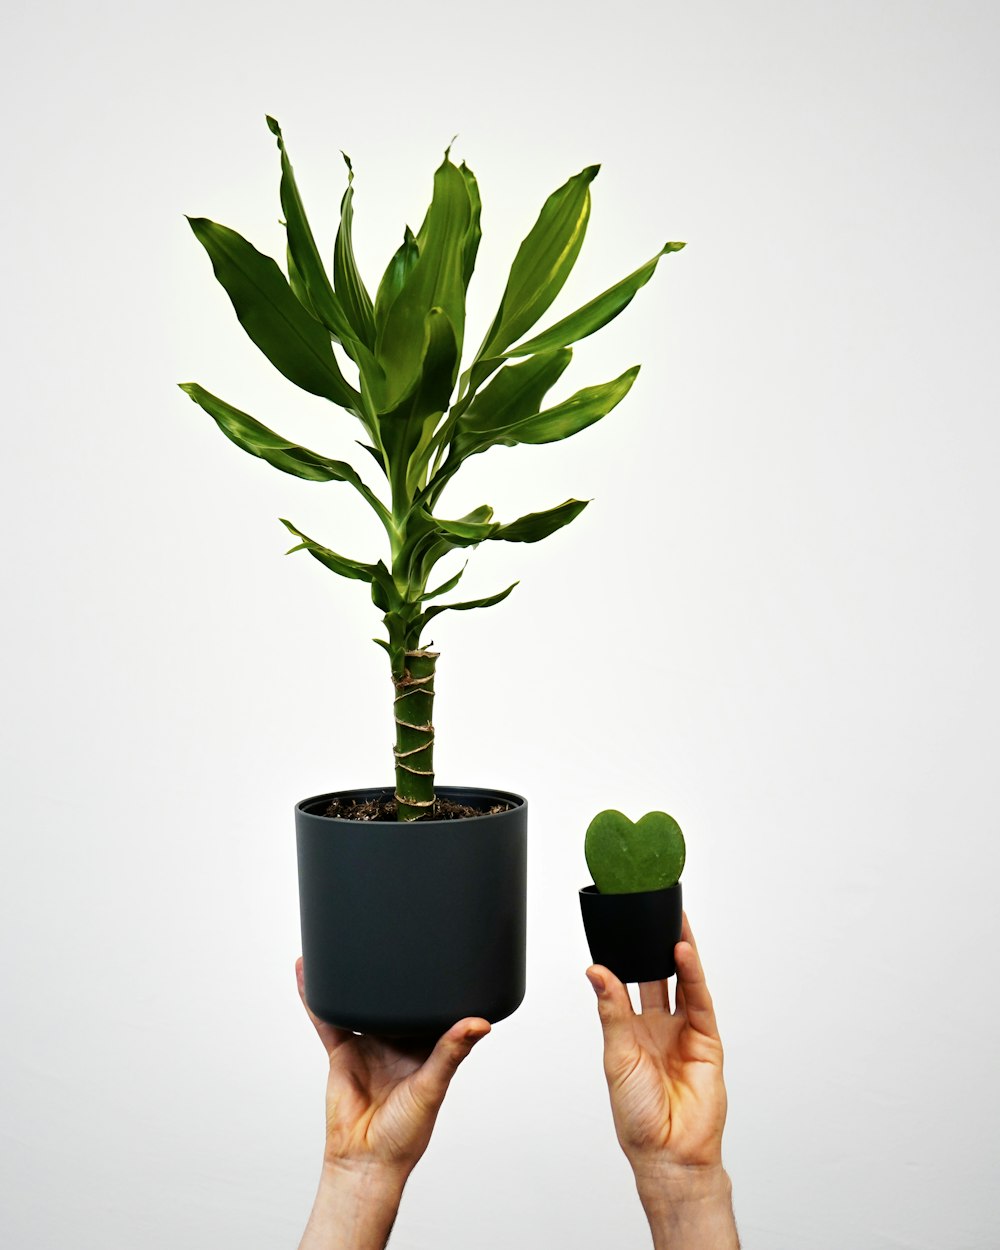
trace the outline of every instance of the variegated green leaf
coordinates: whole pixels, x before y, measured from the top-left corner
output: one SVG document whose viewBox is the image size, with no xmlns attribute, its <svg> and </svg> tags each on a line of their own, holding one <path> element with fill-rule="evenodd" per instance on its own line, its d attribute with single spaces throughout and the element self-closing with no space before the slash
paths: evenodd
<svg viewBox="0 0 1000 1250">
<path fill-rule="evenodd" d="M 446 593 L 455 588 L 461 579 L 467 566 L 467 561 L 458 572 L 434 589 L 427 592 L 421 595 L 421 601 L 427 601 Z"/>
<path fill-rule="evenodd" d="M 280 518 L 282 523 L 290 532 L 301 540 L 285 554 L 291 554 L 299 550 L 306 550 L 325 567 L 347 579 L 362 581 L 371 584 L 373 599 L 383 611 L 398 610 L 402 602 L 391 575 L 384 562 L 380 560 L 373 564 L 364 563 L 342 556 L 305 535 L 287 519 Z"/>
<path fill-rule="evenodd" d="M 420 372 L 426 320 L 432 309 L 441 309 L 451 324 L 458 350 L 448 394 L 456 379 L 464 332 L 465 312 L 464 274 L 465 246 L 472 210 L 466 180 L 456 166 L 446 157 L 435 173 L 433 198 L 416 239 L 417 259 L 387 313 L 384 324 L 379 327 L 375 355 L 387 375 L 386 408 L 393 408 L 410 392 Z"/>
<path fill-rule="evenodd" d="M 238 446 L 282 471 L 307 480 L 348 482 L 367 500 L 383 521 L 388 519 L 388 511 L 350 464 L 325 457 L 285 439 L 252 417 L 210 393 L 198 384 L 188 383 L 179 386 L 190 398 L 212 417 L 225 435 Z"/>
<path fill-rule="evenodd" d="M 373 351 L 375 343 L 375 330 L 372 300 L 359 273 L 354 253 L 352 235 L 353 213 L 353 171 L 349 157 L 343 153 L 348 170 L 348 185 L 341 202 L 341 219 L 335 243 L 334 260 L 334 288 L 349 321 L 358 339 Z"/>
<path fill-rule="evenodd" d="M 457 603 L 436 605 L 423 612 L 417 619 L 421 633 L 429 621 L 442 612 L 450 610 L 463 611 L 478 608 L 492 606 L 504 600 L 512 591 L 519 582 L 515 582 L 504 590 L 491 596 Z"/>
<path fill-rule="evenodd" d="M 235 231 L 204 218 L 188 218 L 193 231 L 208 253 L 217 278 L 231 299 L 238 318 L 251 339 L 278 370 L 291 381 L 306 391 L 328 399 L 356 413 L 361 411 L 361 396 L 344 378 L 334 356 L 328 331 L 299 303 L 274 259 L 262 254 Z"/>
<path fill-rule="evenodd" d="M 638 365 L 627 370 L 615 380 L 580 390 L 563 402 L 534 416 L 517 422 L 503 431 L 497 441 L 509 446 L 520 443 L 531 444 L 542 444 L 564 439 L 588 427 L 609 413 L 628 393 L 639 371 Z"/>
<path fill-rule="evenodd" d="M 639 370 L 639 366 L 634 366 L 615 380 L 580 390 L 563 402 L 545 410 L 509 423 L 487 424 L 486 420 L 473 427 L 461 425 L 453 441 L 451 454 L 457 463 L 494 445 L 513 446 L 520 443 L 541 444 L 564 439 L 586 428 L 606 415 L 626 396 Z M 446 474 L 451 464 L 450 459 L 443 468 Z"/>
<path fill-rule="evenodd" d="M 415 238 L 408 226 L 404 229 L 404 240 L 392 257 L 382 278 L 376 294 L 374 306 L 374 318 L 377 336 L 383 333 L 389 312 L 417 261 L 419 254 Z"/>
<path fill-rule="evenodd" d="M 538 412 L 545 396 L 566 369 L 572 357 L 571 349 L 564 348 L 538 354 L 519 364 L 506 364 L 482 391 L 477 394 L 466 411 L 462 411 L 462 405 L 456 405 L 455 433 L 485 431 L 507 425 Z"/>
<path fill-rule="evenodd" d="M 426 316 L 422 354 L 418 373 L 410 390 L 394 409 L 379 418 L 380 435 L 391 466 L 391 479 L 397 492 L 404 490 L 411 470 L 411 460 L 421 447 L 427 447 L 427 434 L 432 434 L 434 425 L 447 408 L 453 388 L 458 350 L 455 331 L 446 311 L 433 307 Z"/>
<path fill-rule="evenodd" d="M 615 318 L 630 303 L 636 292 L 650 280 L 661 257 L 666 254 L 680 250 L 686 244 L 678 242 L 668 242 L 656 256 L 624 279 L 579 309 L 540 334 L 506 351 L 504 357 L 521 357 L 565 347 L 594 333 Z"/>
<path fill-rule="evenodd" d="M 445 520 L 438 517 L 431 518 L 437 530 L 450 540 L 454 540 L 450 545 L 475 545 L 495 535 L 499 528 L 499 524 L 491 522 L 492 508 L 485 507 L 470 516 L 483 516 L 483 520 L 466 518 L 455 521 Z"/>
<path fill-rule="evenodd" d="M 290 288 L 297 299 L 310 314 L 317 316 L 304 280 L 298 270 L 290 247 L 286 246 L 286 266 Z"/>
<path fill-rule="evenodd" d="M 535 324 L 552 303 L 568 278 L 582 245 L 590 213 L 590 185 L 600 169 L 597 165 L 588 167 L 572 177 L 547 199 L 536 222 L 518 249 L 498 311 L 477 356 L 479 360 L 497 356 Z"/>
<path fill-rule="evenodd" d="M 463 278 L 466 289 L 469 285 L 474 269 L 482 232 L 480 222 L 482 205 L 477 180 L 464 161 L 459 168 L 465 180 L 471 206 L 471 215 L 469 227 L 466 235 L 463 253 Z"/>
<path fill-rule="evenodd" d="M 571 522 L 582 512 L 589 502 L 573 499 L 547 510 L 522 516 L 515 521 L 499 527 L 488 537 L 492 540 L 532 543 L 542 540 Z"/>
<path fill-rule="evenodd" d="M 300 283 L 308 295 L 308 302 L 302 301 L 341 343 L 348 346 L 357 336 L 335 292 L 320 256 L 300 195 L 279 124 L 269 115 L 266 120 L 269 129 L 276 139 L 281 159 L 280 201 L 284 215 L 290 260 L 289 280 L 294 292 Z"/>
</svg>

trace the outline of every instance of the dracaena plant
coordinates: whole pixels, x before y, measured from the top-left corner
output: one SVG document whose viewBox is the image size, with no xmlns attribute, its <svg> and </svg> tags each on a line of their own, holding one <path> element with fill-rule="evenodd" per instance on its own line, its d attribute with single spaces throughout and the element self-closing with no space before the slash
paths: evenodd
<svg viewBox="0 0 1000 1250">
<path fill-rule="evenodd" d="M 330 270 L 325 266 L 305 213 L 280 128 L 268 117 L 281 156 L 280 198 L 287 239 L 287 274 L 236 231 L 204 218 L 188 218 L 250 339 L 286 378 L 306 391 L 329 400 L 361 424 L 364 448 L 378 467 L 378 490 L 367 484 L 356 467 L 295 444 L 193 382 L 181 386 L 235 444 L 280 470 L 309 481 L 348 483 L 375 513 L 388 535 L 388 556 L 371 562 L 348 558 L 283 521 L 302 549 L 341 577 L 366 583 L 383 617 L 387 638 L 376 640 L 389 654 L 394 691 L 396 800 L 399 819 L 414 820 L 434 807 L 433 708 L 436 655 L 423 644 L 424 631 L 438 613 L 491 606 L 508 597 L 514 585 L 484 598 L 448 601 L 465 568 L 438 582 L 432 572 L 443 557 L 484 541 L 536 543 L 579 516 L 587 501 L 573 499 L 502 524 L 485 505 L 455 520 L 438 511 L 442 492 L 466 460 L 499 446 L 548 443 L 569 437 L 604 417 L 626 396 L 639 370 L 635 365 L 612 381 L 587 387 L 546 409 L 543 399 L 571 362 L 571 344 L 595 332 L 620 313 L 652 275 L 661 256 L 684 246 L 674 241 L 616 285 L 540 333 L 525 337 L 562 289 L 581 249 L 591 208 L 590 186 L 600 167 L 585 167 L 551 195 L 516 253 L 499 307 L 483 342 L 462 372 L 467 294 L 481 236 L 481 203 L 476 180 L 468 165 L 452 163 L 449 149 L 434 175 L 432 200 L 417 234 L 407 229 L 372 298 L 357 268 L 352 242 L 353 174 L 350 160 Z M 336 342 L 352 363 L 347 377 L 332 347 Z"/>
</svg>

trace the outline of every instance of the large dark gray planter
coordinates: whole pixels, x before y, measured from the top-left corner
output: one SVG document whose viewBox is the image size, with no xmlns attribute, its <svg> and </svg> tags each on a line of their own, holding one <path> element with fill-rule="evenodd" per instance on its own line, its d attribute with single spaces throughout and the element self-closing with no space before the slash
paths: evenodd
<svg viewBox="0 0 1000 1250">
<path fill-rule="evenodd" d="M 305 799 L 295 807 L 302 942 L 306 999 L 315 1015 L 342 1028 L 391 1036 L 437 1036 L 465 1016 L 482 1016 L 494 1023 L 511 1014 L 523 1000 L 525 985 L 526 860 L 527 804 L 521 796 L 486 789 L 438 787 L 440 796 L 485 810 L 499 799 L 512 805 L 507 811 L 460 819 L 411 822 L 358 821 L 321 815 L 334 797 L 371 798 L 388 793 L 380 788 L 346 791 Z"/>
</svg>

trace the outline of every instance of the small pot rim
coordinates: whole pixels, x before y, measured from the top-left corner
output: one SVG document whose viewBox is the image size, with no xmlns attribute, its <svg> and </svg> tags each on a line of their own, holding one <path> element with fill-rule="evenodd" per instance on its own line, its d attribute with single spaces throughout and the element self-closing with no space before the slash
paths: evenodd
<svg viewBox="0 0 1000 1250">
<path fill-rule="evenodd" d="M 579 893 L 586 896 L 606 899 L 643 898 L 652 897 L 665 894 L 678 889 L 683 883 L 679 880 L 672 885 L 649 891 L 633 891 L 610 893 L 602 893 L 594 883 L 580 888 Z"/>
<path fill-rule="evenodd" d="M 510 816 L 511 812 L 527 806 L 527 801 L 522 795 L 492 787 L 456 786 L 435 786 L 436 793 L 453 799 L 456 795 L 507 801 L 510 805 L 504 812 L 479 812 L 471 816 L 416 821 L 410 823 L 424 830 L 459 825 L 466 821 L 492 820 Z M 317 805 L 328 806 L 334 798 L 369 798 L 390 796 L 396 792 L 392 786 L 374 786 L 338 790 L 311 796 L 295 803 L 295 811 L 313 818 L 362 826 L 371 829 L 385 828 L 398 829 L 402 821 L 357 821 L 345 816 L 328 816 L 322 811 L 310 810 Z"/>
</svg>

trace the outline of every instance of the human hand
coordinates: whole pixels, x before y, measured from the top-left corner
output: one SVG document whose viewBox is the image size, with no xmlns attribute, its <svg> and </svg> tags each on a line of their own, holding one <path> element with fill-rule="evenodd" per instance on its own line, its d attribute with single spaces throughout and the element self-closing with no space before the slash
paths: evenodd
<svg viewBox="0 0 1000 1250">
<path fill-rule="evenodd" d="M 650 1224 L 655 1250 L 738 1250 L 739 1241 L 732 1209 L 730 1181 L 722 1166 L 721 1147 L 727 1104 L 723 1073 L 723 1053 L 713 1006 L 689 923 L 684 915 L 681 941 L 674 946 L 677 975 L 674 1010 L 670 1010 L 667 980 L 640 984 L 641 1014 L 635 1014 L 625 985 L 605 967 L 594 964 L 586 972 L 597 995 L 604 1040 L 604 1063 L 617 1137 L 635 1172 L 637 1189 Z"/>
<path fill-rule="evenodd" d="M 320 1020 L 310 1010 L 305 1000 L 302 957 L 295 962 L 298 987 L 303 1004 L 330 1059 L 326 1096 L 326 1131 L 325 1166 L 348 1171 L 376 1171 L 403 1182 L 426 1149 L 439 1111 L 454 1074 L 475 1044 L 491 1030 L 489 1022 L 481 1018 L 466 1018 L 453 1025 L 436 1043 L 358 1035 Z"/>
</svg>

